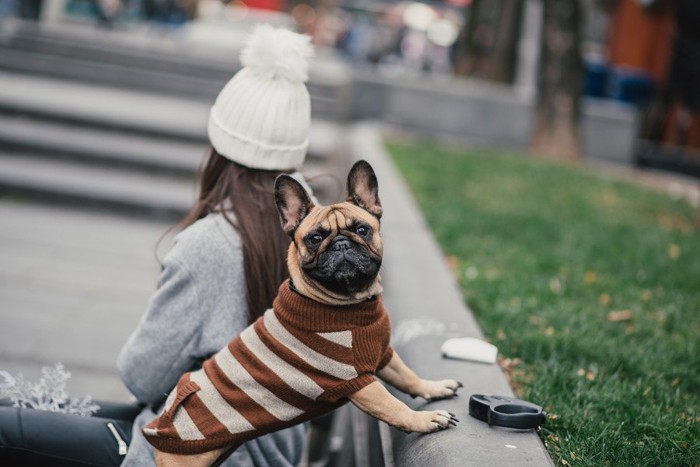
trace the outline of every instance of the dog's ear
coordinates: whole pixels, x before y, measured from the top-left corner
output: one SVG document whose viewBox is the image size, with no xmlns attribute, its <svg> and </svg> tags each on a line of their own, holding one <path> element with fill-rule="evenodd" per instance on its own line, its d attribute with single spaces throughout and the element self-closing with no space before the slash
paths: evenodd
<svg viewBox="0 0 700 467">
<path fill-rule="evenodd" d="M 362 208 L 375 216 L 379 219 L 382 215 L 383 211 L 378 194 L 378 182 L 373 169 L 369 163 L 361 159 L 353 165 L 348 175 L 347 182 L 347 201 L 352 203 Z"/>
<path fill-rule="evenodd" d="M 277 177 L 275 181 L 275 201 L 280 217 L 282 229 L 292 238 L 296 229 L 304 218 L 310 212 L 314 205 L 304 187 L 296 180 L 291 176 L 282 174 Z"/>
</svg>

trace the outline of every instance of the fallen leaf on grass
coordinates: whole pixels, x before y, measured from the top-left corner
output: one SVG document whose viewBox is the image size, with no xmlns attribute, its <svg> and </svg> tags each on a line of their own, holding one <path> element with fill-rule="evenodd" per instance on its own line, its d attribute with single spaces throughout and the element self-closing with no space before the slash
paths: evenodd
<svg viewBox="0 0 700 467">
<path fill-rule="evenodd" d="M 687 220 L 677 216 L 664 214 L 657 217 L 659 225 L 663 228 L 671 230 L 678 230 L 684 232 L 693 232 L 693 224 Z"/>
<path fill-rule="evenodd" d="M 674 244 L 670 244 L 668 248 L 668 257 L 674 260 L 678 259 L 681 253 L 681 249 L 678 245 Z"/>
<path fill-rule="evenodd" d="M 599 304 L 603 306 L 606 306 L 610 304 L 612 300 L 611 296 L 608 294 L 604 293 L 599 296 Z"/>
<path fill-rule="evenodd" d="M 464 272 L 465 278 L 469 280 L 473 280 L 477 278 L 479 276 L 479 272 L 477 268 L 473 266 L 469 266 Z"/>
<path fill-rule="evenodd" d="M 597 280 L 597 275 L 595 272 L 591 271 L 587 271 L 585 274 L 585 281 L 587 284 L 591 284 L 596 282 Z"/>
<path fill-rule="evenodd" d="M 617 322 L 628 321 L 633 318 L 633 312 L 627 308 L 626 310 L 622 310 L 610 311 L 607 315 L 607 320 L 611 322 Z"/>
<path fill-rule="evenodd" d="M 550 289 L 553 293 L 557 294 L 561 293 L 562 289 L 561 281 L 557 278 L 551 278 L 549 282 L 549 285 Z"/>
<path fill-rule="evenodd" d="M 577 375 L 580 377 L 585 377 L 587 381 L 591 381 L 595 380 L 596 376 L 596 374 L 594 371 L 586 370 L 582 368 L 581 368 L 577 371 Z"/>
<path fill-rule="evenodd" d="M 520 380 L 527 379 L 523 370 L 517 368 L 521 361 L 519 358 L 499 358 L 498 363 L 512 389 L 517 393 L 520 388 Z"/>
<path fill-rule="evenodd" d="M 661 311 L 657 311 L 652 315 L 652 319 L 660 323 L 665 323 L 667 320 L 667 316 L 665 312 Z"/>
<path fill-rule="evenodd" d="M 530 315 L 528 318 L 528 320 L 531 324 L 536 325 L 540 325 L 545 323 L 545 321 L 543 317 L 535 315 Z"/>
<path fill-rule="evenodd" d="M 449 256 L 445 257 L 448 267 L 453 274 L 456 274 L 459 264 L 459 259 L 455 256 Z"/>
</svg>

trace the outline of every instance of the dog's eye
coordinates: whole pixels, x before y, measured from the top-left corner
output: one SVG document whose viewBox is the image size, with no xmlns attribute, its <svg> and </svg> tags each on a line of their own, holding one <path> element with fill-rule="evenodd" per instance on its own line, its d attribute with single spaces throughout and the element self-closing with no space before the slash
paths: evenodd
<svg viewBox="0 0 700 467">
<path fill-rule="evenodd" d="M 316 245 L 320 243 L 323 239 L 322 235 L 318 233 L 317 233 L 310 235 L 306 238 L 306 242 L 310 245 Z"/>
<path fill-rule="evenodd" d="M 367 236 L 370 232 L 370 231 L 369 227 L 363 225 L 359 225 L 355 230 L 356 233 L 361 236 Z"/>
</svg>

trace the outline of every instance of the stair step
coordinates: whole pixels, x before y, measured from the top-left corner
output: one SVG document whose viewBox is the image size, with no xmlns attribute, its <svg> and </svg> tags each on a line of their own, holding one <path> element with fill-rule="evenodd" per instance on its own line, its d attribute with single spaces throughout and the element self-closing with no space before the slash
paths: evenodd
<svg viewBox="0 0 700 467">
<path fill-rule="evenodd" d="M 96 31 L 90 28 L 55 26 L 9 21 L 0 23 L 0 69 L 13 72 L 58 78 L 86 83 L 107 85 L 123 89 L 138 89 L 166 96 L 185 96 L 211 103 L 224 84 L 240 67 L 237 59 L 244 35 L 234 44 L 203 44 L 186 35 L 175 41 L 155 37 L 142 31 Z M 331 54 L 322 54 L 312 62 L 311 78 L 308 84 L 314 117 L 341 119 L 345 116 L 338 101 L 344 99 L 349 76 L 344 64 Z"/>
<path fill-rule="evenodd" d="M 164 177 L 109 168 L 103 168 L 71 162 L 58 162 L 19 154 L 1 153 L 0 158 L 0 193 L 36 198 L 47 202 L 72 204 L 81 207 L 92 207 L 151 217 L 166 220 L 175 220 L 180 218 L 189 210 L 195 199 L 195 187 L 192 180 Z"/>
<path fill-rule="evenodd" d="M 210 105 L 200 101 L 31 76 L 0 72 L 0 192 L 17 194 L 45 201 L 104 208 L 129 213 L 176 219 L 189 210 L 196 195 L 192 176 L 202 161 L 207 144 L 206 127 Z M 343 126 L 331 121 L 311 120 L 309 153 L 303 171 L 310 175 L 334 173 L 332 162 L 336 157 Z M 338 200 L 339 184 L 330 177 L 322 177 L 312 186 L 322 202 Z"/>
<path fill-rule="evenodd" d="M 22 72 L 30 72 L 37 75 L 54 77 L 89 83 L 98 83 L 128 89 L 141 89 L 162 94 L 193 97 L 213 101 L 220 90 L 233 73 L 228 73 L 226 77 L 201 77 L 148 68 L 134 68 L 116 63 L 87 61 L 83 58 L 72 56 L 59 56 L 44 52 L 29 52 L 20 50 L 0 49 L 0 68 Z"/>
<path fill-rule="evenodd" d="M 185 153 L 184 148 L 206 147 L 207 141 L 206 127 L 211 103 L 179 97 L 156 95 L 143 92 L 77 83 L 55 79 L 0 72 L 0 113 L 30 117 L 32 122 L 38 119 L 66 125 L 78 125 L 94 129 L 109 130 L 172 141 L 173 146 L 184 145 L 181 153 Z M 324 158 L 336 145 L 342 126 L 336 122 L 320 119 L 312 119 L 309 137 L 309 153 L 312 157 Z M 194 157 L 201 152 L 197 149 Z"/>
<path fill-rule="evenodd" d="M 178 97 L 157 95 L 147 93 L 72 82 L 4 72 L 0 72 L 0 110 L 6 113 L 16 113 L 90 126 L 136 132 L 150 135 L 202 142 L 206 141 L 206 124 L 211 103 Z"/>
<path fill-rule="evenodd" d="M 27 54 L 40 53 L 58 57 L 67 57 L 95 63 L 110 63 L 136 69 L 158 70 L 179 75 L 226 80 L 240 67 L 238 57 L 243 39 L 234 42 L 228 41 L 225 47 L 198 47 L 184 36 L 176 40 L 135 30 L 124 32 L 117 30 L 107 31 L 73 25 L 69 27 L 58 24 L 9 21 L 0 24 L 0 47 L 9 50 L 16 50 Z"/>
<path fill-rule="evenodd" d="M 120 89 L 50 78 L 24 75 L 0 71 L 0 113 L 17 115 L 95 128 L 107 129 L 206 145 L 208 141 L 206 129 L 211 102 L 173 96 L 155 95 L 151 93 Z M 325 128 L 341 128 L 339 124 L 327 120 L 314 118 L 311 123 L 309 152 L 316 157 L 323 157 L 328 149 L 328 138 L 318 134 L 321 127 L 326 134 Z"/>
<path fill-rule="evenodd" d="M 131 167 L 146 170 L 179 174 L 192 174 L 198 169 L 206 149 L 206 144 L 151 137 L 143 135 L 111 131 L 98 128 L 88 128 L 64 123 L 35 120 L 20 116 L 4 115 L 0 114 L 0 146 L 6 150 L 25 153 L 49 155 L 54 158 L 66 158 L 94 164 Z"/>
</svg>

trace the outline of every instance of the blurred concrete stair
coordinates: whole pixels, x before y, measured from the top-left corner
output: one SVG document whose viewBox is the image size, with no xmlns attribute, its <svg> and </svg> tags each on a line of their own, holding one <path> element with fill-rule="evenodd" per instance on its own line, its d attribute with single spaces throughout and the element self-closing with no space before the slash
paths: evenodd
<svg viewBox="0 0 700 467">
<path fill-rule="evenodd" d="M 0 188 L 4 193 L 44 200 L 51 203 L 70 204 L 84 208 L 94 208 L 164 220 L 175 220 L 181 218 L 194 201 L 194 184 L 185 180 L 151 175 L 128 170 L 89 166 L 71 162 L 51 160 L 26 154 L 16 155 L 2 152 L 0 173 Z"/>
<path fill-rule="evenodd" d="M 45 24 L 6 20 L 0 22 L 0 194 L 174 220 L 185 213 L 195 199 L 194 175 L 201 163 L 207 147 L 206 125 L 210 108 L 219 90 L 240 66 L 237 59 L 245 34 L 239 31 L 240 39 L 216 44 L 199 42 L 185 36 L 162 37 L 140 29 L 106 31 L 82 25 Z M 335 179 L 343 103 L 349 78 L 346 69 L 331 57 L 323 56 L 313 62 L 308 85 L 312 101 L 312 123 L 309 152 L 304 170 L 307 175 L 328 174 L 333 176 L 319 178 L 312 186 L 321 201 L 337 199 L 339 188 Z"/>
<path fill-rule="evenodd" d="M 148 45 L 139 48 L 122 39 L 120 34 L 77 27 L 69 28 L 57 28 L 28 23 L 15 22 L 0 26 L 0 67 L 7 70 L 74 80 L 90 83 L 99 83 L 125 88 L 143 89 L 159 93 L 185 95 L 206 98 L 214 98 L 221 87 L 239 66 L 234 55 L 227 61 L 207 60 L 168 46 L 156 37 L 151 38 Z"/>
<path fill-rule="evenodd" d="M 4 152 L 10 152 L 18 155 L 50 157 L 55 160 L 63 159 L 90 165 L 106 165 L 127 168 L 138 168 L 146 172 L 175 175 L 190 176 L 197 170 L 198 164 L 197 154 L 204 154 L 205 143 L 200 141 L 175 140 L 165 137 L 161 138 L 122 130 L 112 130 L 86 125 L 80 125 L 18 115 L 0 114 L 0 140 Z"/>
<path fill-rule="evenodd" d="M 62 79 L 83 83 L 101 85 L 213 102 L 220 89 L 239 68 L 238 55 L 243 42 L 229 43 L 225 47 L 215 44 L 208 45 L 189 39 L 185 33 L 177 37 L 159 36 L 142 29 L 120 30 L 103 30 L 76 24 L 46 24 L 6 20 L 0 22 L 0 69 L 25 74 Z M 312 64 L 308 86 L 315 118 L 337 120 L 342 118 L 345 107 L 341 102 L 347 93 L 349 75 L 344 65 L 331 54 L 320 54 Z"/>
<path fill-rule="evenodd" d="M 202 161 L 207 147 L 206 124 L 210 102 L 155 94 L 141 90 L 128 90 L 21 74 L 0 72 L 0 195 L 29 199 L 170 221 L 181 219 L 196 198 L 195 173 Z M 333 174 L 340 126 L 332 122 L 313 120 L 306 174 L 311 175 L 325 173 Z M 322 200 L 324 196 L 337 197 L 337 187 L 332 177 L 324 177 L 312 186 Z"/>
</svg>

